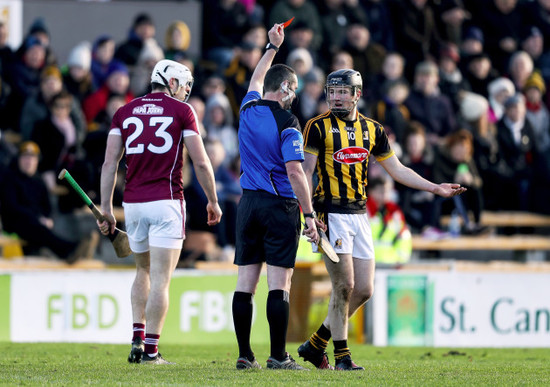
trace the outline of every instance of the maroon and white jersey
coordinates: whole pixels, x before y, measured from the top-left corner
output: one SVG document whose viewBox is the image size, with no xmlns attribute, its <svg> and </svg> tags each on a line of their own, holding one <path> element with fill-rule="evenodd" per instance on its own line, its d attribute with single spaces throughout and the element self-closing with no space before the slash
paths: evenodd
<svg viewBox="0 0 550 387">
<path fill-rule="evenodd" d="M 119 109 L 114 115 L 111 126 L 110 135 L 121 135 L 125 150 L 127 167 L 126 182 L 124 194 L 124 203 L 137 203 L 161 200 L 183 200 L 183 192 L 182 170 L 183 162 L 182 152 L 184 146 L 183 137 L 199 135 L 198 120 L 195 111 L 189 104 L 182 102 L 163 93 L 159 92 L 148 94 L 142 97 L 135 99 Z"/>
</svg>

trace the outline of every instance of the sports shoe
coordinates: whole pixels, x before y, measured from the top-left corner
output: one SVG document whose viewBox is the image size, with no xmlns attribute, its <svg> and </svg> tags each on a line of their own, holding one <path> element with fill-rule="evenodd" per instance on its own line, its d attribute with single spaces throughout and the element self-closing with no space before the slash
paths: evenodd
<svg viewBox="0 0 550 387">
<path fill-rule="evenodd" d="M 170 362 L 164 359 L 160 353 L 157 353 L 157 355 L 153 357 L 150 357 L 147 353 L 143 353 L 142 355 L 141 364 L 145 364 L 166 365 L 172 365 L 177 363 Z"/>
<path fill-rule="evenodd" d="M 364 370 L 364 367 L 359 366 L 355 364 L 352 360 L 350 355 L 348 355 L 335 361 L 335 368 L 336 370 L 349 371 L 357 371 Z"/>
<path fill-rule="evenodd" d="M 328 354 L 324 351 L 319 350 L 313 347 L 313 346 L 308 339 L 298 348 L 298 352 L 299 356 L 310 362 L 318 369 L 325 369 L 334 370 L 333 366 L 329 364 Z"/>
<path fill-rule="evenodd" d="M 132 343 L 132 346 L 131 351 L 128 357 L 128 362 L 131 363 L 140 363 L 142 359 L 142 355 L 144 351 L 144 343 L 141 337 L 137 337 Z"/>
<path fill-rule="evenodd" d="M 244 357 L 239 357 L 237 360 L 236 364 L 236 368 L 240 370 L 245 369 L 253 369 L 253 368 L 257 369 L 261 369 L 261 367 L 259 363 L 258 363 L 256 359 L 253 359 L 251 362 L 248 358 Z"/>
<path fill-rule="evenodd" d="M 305 368 L 298 364 L 296 362 L 287 352 L 284 360 L 280 361 L 272 357 L 269 357 L 267 361 L 267 368 L 270 369 L 280 369 L 301 370 L 305 370 L 309 371 L 309 369 Z"/>
</svg>

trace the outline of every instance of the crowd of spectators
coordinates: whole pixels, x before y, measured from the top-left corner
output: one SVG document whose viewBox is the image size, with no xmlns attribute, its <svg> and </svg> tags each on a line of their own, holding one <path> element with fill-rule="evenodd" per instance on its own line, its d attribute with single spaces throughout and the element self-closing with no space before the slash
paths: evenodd
<svg viewBox="0 0 550 387">
<path fill-rule="evenodd" d="M 94 201 L 98 202 L 99 176 L 111 117 L 121 105 L 149 91 L 150 72 L 157 61 L 166 57 L 189 66 L 196 79 L 189 103 L 195 107 L 208 148 L 225 157 L 214 157 L 220 180 L 219 193 L 229 216 L 215 231 L 220 247 L 233 244 L 231 211 L 238 201 L 239 156 L 237 139 L 238 109 L 267 41 L 267 28 L 294 17 L 274 62 L 292 65 L 299 77 L 298 99 L 293 109 L 302 123 L 326 110 L 323 89 L 327 73 L 342 68 L 353 68 L 361 72 L 364 86 L 359 111 L 383 124 L 395 150 L 404 163 L 433 182 L 457 181 L 469 189 L 458 201 L 439 201 L 431 195 L 396 186 L 394 194 L 413 232 L 420 233 L 428 226 L 440 229 L 440 216 L 457 208 L 474 218 L 465 220 L 465 233 L 479 233 L 479 214 L 484 210 L 519 210 L 550 214 L 550 94 L 546 87 L 550 79 L 550 0 L 204 0 L 200 56 L 192 56 L 188 51 L 192 37 L 187 24 L 179 19 L 167 26 L 156 25 L 152 14 L 136 14 L 125 41 L 115 41 L 108 33 L 75 45 L 64 64 L 59 61 L 45 21 L 38 18 L 26 33 L 20 47 L 8 46 L 6 24 L 0 20 L 0 180 L 16 163 L 19 144 L 30 140 L 40 148 L 39 170 L 57 211 L 68 214 L 81 206 L 81 202 L 55 179 L 61 168 L 68 168 Z M 189 189 L 187 208 L 202 208 L 200 195 L 193 195 L 194 177 L 190 174 L 186 178 Z M 188 227 L 204 228 L 199 214 L 192 213 Z M 115 194 L 115 204 L 121 205 L 121 194 Z M 375 178 L 378 169 L 373 164 L 371 172 Z M 124 184 L 122 170 L 119 187 Z"/>
</svg>

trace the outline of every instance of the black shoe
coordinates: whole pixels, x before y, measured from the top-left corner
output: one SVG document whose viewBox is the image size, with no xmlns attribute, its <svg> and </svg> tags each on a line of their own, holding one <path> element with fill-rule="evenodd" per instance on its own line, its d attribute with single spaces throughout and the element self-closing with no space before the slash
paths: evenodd
<svg viewBox="0 0 550 387">
<path fill-rule="evenodd" d="M 153 357 L 149 356 L 147 353 L 143 353 L 142 356 L 141 364 L 153 364 L 157 365 L 159 364 L 168 365 L 172 365 L 176 363 L 170 362 L 165 360 L 160 353 L 157 353 L 157 355 Z"/>
<path fill-rule="evenodd" d="M 348 355 L 336 360 L 335 365 L 335 369 L 338 370 L 351 371 L 355 371 L 364 370 L 364 367 L 359 366 L 355 364 L 352 360 L 350 355 Z"/>
<path fill-rule="evenodd" d="M 332 370 L 335 368 L 329 364 L 328 356 L 326 352 L 317 349 L 313 347 L 309 340 L 307 340 L 298 348 L 298 352 L 299 356 L 310 362 L 318 369 L 328 369 Z"/>
<path fill-rule="evenodd" d="M 128 358 L 128 362 L 131 363 L 140 363 L 142 359 L 142 357 L 144 350 L 144 343 L 141 337 L 137 337 L 132 343 L 132 346 L 131 351 Z"/>
</svg>

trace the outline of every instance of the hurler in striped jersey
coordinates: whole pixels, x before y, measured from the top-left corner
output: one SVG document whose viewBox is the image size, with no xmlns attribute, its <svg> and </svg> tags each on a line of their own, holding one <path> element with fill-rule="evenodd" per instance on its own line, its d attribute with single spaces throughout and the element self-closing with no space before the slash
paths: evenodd
<svg viewBox="0 0 550 387">
<path fill-rule="evenodd" d="M 348 319 L 373 295 L 375 266 L 373 242 L 366 210 L 366 193 L 368 161 L 372 155 L 395 181 L 413 188 L 428 191 L 443 197 L 451 197 L 462 193 L 466 190 L 458 184 L 445 183 L 437 185 L 425 179 L 403 165 L 394 154 L 382 125 L 358 112 L 357 104 L 362 94 L 362 78 L 360 72 L 350 69 L 341 69 L 328 74 L 325 90 L 329 111 L 308 121 L 303 133 L 305 157 L 303 165 L 312 190 L 314 207 L 319 217 L 326 225 L 329 239 L 340 259 L 340 263 L 334 264 L 325 257 L 326 266 L 331 278 L 332 290 L 327 317 L 319 329 L 298 350 L 299 355 L 319 368 L 332 369 L 326 351 L 328 340 L 332 337 L 334 346 L 335 370 L 365 370 L 353 362 L 347 343 L 348 329 Z M 312 176 L 316 170 L 319 179 L 317 187 L 313 187 Z"/>
</svg>

